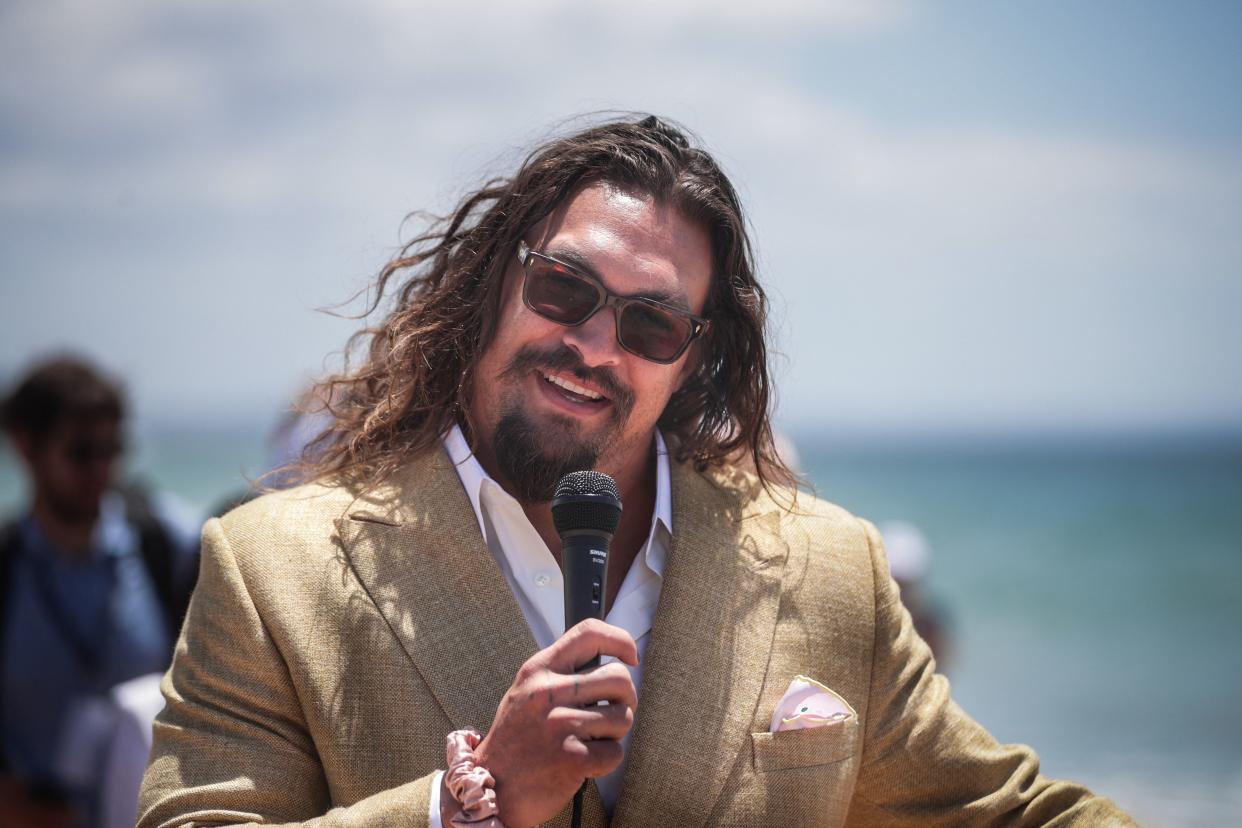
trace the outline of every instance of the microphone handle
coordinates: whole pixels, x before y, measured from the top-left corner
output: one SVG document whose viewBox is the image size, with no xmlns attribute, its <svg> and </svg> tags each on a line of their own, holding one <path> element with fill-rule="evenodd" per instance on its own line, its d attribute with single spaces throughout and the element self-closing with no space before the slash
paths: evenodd
<svg viewBox="0 0 1242 828">
<path fill-rule="evenodd" d="M 612 535 L 592 530 L 566 531 L 562 536 L 562 558 L 566 631 L 587 618 L 597 618 L 601 620 L 605 617 L 606 576 L 608 552 Z M 579 670 L 599 666 L 599 656 L 578 668 Z"/>
</svg>

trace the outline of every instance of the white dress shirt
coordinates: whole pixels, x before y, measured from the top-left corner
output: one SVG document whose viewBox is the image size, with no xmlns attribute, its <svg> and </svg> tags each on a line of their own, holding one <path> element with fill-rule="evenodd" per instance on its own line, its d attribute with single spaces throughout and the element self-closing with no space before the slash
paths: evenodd
<svg viewBox="0 0 1242 828">
<path fill-rule="evenodd" d="M 444 445 L 468 494 L 484 539 L 517 600 L 538 647 L 544 650 L 564 633 L 563 575 L 549 549 L 527 518 L 519 503 L 486 473 L 473 454 L 456 424 L 444 437 Z M 628 631 L 637 644 L 638 665 L 627 669 L 640 696 L 643 662 L 662 586 L 662 579 L 672 532 L 671 486 L 667 447 L 657 430 L 654 445 L 657 461 L 655 502 L 649 536 L 625 576 L 613 604 L 608 609 L 605 621 Z M 605 808 L 611 813 L 616 803 L 626 759 L 609 775 L 595 779 Z M 441 828 L 439 796 L 442 772 L 431 781 L 430 826 Z M 628 732 L 622 743 L 628 753 L 629 736 Z"/>
</svg>

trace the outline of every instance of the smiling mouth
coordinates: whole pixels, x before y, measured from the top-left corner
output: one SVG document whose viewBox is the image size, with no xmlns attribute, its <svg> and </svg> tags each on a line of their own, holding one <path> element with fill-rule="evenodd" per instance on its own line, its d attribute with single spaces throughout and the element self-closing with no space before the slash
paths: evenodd
<svg viewBox="0 0 1242 828">
<path fill-rule="evenodd" d="M 561 375 L 539 372 L 542 379 L 549 384 L 557 388 L 559 392 L 571 401 L 583 403 L 600 403 L 608 401 L 606 397 Z"/>
</svg>

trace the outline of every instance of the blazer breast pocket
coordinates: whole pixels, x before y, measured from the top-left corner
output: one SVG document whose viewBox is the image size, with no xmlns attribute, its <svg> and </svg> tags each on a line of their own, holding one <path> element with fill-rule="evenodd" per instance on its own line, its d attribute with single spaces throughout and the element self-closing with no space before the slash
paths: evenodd
<svg viewBox="0 0 1242 828">
<path fill-rule="evenodd" d="M 753 764 L 756 771 L 762 773 L 832 764 L 851 758 L 860 750 L 860 723 L 856 717 L 848 720 L 816 728 L 778 732 L 752 733 Z"/>
</svg>

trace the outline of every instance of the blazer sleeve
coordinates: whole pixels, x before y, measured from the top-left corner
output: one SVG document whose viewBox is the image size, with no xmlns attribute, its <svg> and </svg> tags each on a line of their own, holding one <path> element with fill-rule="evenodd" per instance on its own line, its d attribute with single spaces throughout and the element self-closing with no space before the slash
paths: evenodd
<svg viewBox="0 0 1242 828">
<path fill-rule="evenodd" d="M 871 523 L 863 521 L 870 548 L 875 589 L 875 642 L 862 761 L 848 824 L 864 826 L 1000 825 L 1101 826 L 1135 826 L 1134 822 L 1109 801 L 1076 784 L 1048 779 L 1040 774 L 1038 756 L 1026 745 L 1002 745 L 951 700 L 947 680 L 936 672 L 930 649 L 917 634 L 891 577 L 879 533 Z"/>
<path fill-rule="evenodd" d="M 332 827 L 383 825 L 421 827 L 428 825 L 431 774 L 342 807 L 332 808 L 328 785 L 303 716 L 289 670 L 260 617 L 219 520 L 212 519 L 204 528 L 200 576 L 170 668 L 161 685 L 167 704 L 155 721 L 153 746 L 139 801 L 139 828 L 170 828 L 174 826 L 279 824 Z"/>
</svg>

